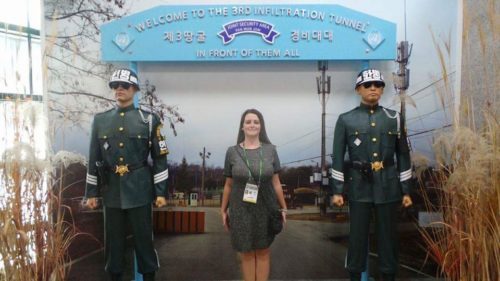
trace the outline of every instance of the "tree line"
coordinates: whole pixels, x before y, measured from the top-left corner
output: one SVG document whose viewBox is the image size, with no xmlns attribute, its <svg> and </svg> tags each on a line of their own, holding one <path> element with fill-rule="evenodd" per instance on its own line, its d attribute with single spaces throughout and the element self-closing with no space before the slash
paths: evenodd
<svg viewBox="0 0 500 281">
<path fill-rule="evenodd" d="M 200 190 L 202 181 L 202 166 L 199 164 L 188 163 L 184 156 L 181 163 L 171 162 L 169 165 L 169 192 L 172 193 L 177 192 L 190 193 Z M 280 172 L 281 183 L 292 189 L 299 187 L 312 187 L 310 179 L 314 172 L 319 172 L 318 167 L 310 166 L 302 166 L 298 167 L 284 167 Z M 217 167 L 209 166 L 205 168 L 205 183 L 204 188 L 207 193 L 215 193 L 222 192 L 225 179 L 222 167 Z"/>
</svg>

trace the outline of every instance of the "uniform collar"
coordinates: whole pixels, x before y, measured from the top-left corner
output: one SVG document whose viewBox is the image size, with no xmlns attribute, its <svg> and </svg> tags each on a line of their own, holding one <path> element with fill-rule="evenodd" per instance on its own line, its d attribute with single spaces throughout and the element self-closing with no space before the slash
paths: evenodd
<svg viewBox="0 0 500 281">
<path fill-rule="evenodd" d="M 359 107 L 362 109 L 369 110 L 373 110 L 375 111 L 380 108 L 379 104 L 373 105 L 369 105 L 362 103 L 361 102 Z"/>
<path fill-rule="evenodd" d="M 116 108 L 117 112 L 127 112 L 131 110 L 134 110 L 135 108 L 134 104 L 132 104 L 126 107 L 122 108 L 121 108 L 117 106 Z"/>
</svg>

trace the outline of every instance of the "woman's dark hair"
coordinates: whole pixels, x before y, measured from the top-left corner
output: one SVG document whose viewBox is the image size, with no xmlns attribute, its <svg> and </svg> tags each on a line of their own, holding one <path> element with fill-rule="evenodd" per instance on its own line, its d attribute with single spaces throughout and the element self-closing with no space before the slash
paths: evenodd
<svg viewBox="0 0 500 281">
<path fill-rule="evenodd" d="M 243 142 L 245 137 L 243 130 L 242 130 L 245 118 L 247 114 L 255 114 L 258 118 L 260 122 L 260 128 L 259 139 L 261 143 L 271 144 L 266 132 L 265 124 L 263 116 L 258 110 L 254 109 L 248 109 L 243 112 L 241 118 L 238 131 L 237 144 L 239 144 Z"/>
</svg>

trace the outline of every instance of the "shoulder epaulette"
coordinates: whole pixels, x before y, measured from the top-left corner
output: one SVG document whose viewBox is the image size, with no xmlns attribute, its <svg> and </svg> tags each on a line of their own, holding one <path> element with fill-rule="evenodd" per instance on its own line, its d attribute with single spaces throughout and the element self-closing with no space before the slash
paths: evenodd
<svg viewBox="0 0 500 281">
<path fill-rule="evenodd" d="M 388 112 L 392 114 L 399 113 L 398 111 L 391 109 L 388 108 L 383 106 L 380 106 L 383 110 Z"/>
<path fill-rule="evenodd" d="M 143 105 L 139 105 L 138 111 L 139 110 L 143 112 L 148 114 L 152 114 L 158 122 L 163 123 L 163 121 L 160 117 L 160 116 L 154 109 L 149 106 Z"/>
<path fill-rule="evenodd" d="M 387 116 L 387 117 L 392 118 L 392 119 L 399 118 L 399 112 L 391 109 L 386 108 L 381 106 L 381 107 Z"/>
<path fill-rule="evenodd" d="M 144 112 L 145 113 L 154 113 L 154 110 L 149 106 L 148 106 L 141 104 L 138 109 Z"/>
<path fill-rule="evenodd" d="M 342 113 L 339 117 L 343 115 L 344 115 L 344 116 L 349 114 L 359 109 L 359 106 L 356 107 L 346 112 Z"/>
<path fill-rule="evenodd" d="M 100 112 L 95 114 L 96 116 L 101 115 L 108 113 L 116 108 L 114 107 L 111 108 L 105 111 Z"/>
</svg>

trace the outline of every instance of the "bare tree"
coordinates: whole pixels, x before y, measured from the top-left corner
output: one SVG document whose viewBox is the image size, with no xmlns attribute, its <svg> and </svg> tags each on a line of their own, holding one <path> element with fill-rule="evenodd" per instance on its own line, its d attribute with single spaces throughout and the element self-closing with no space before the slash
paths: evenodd
<svg viewBox="0 0 500 281">
<path fill-rule="evenodd" d="M 115 102 L 106 87 L 108 79 L 114 66 L 100 61 L 100 26 L 105 23 L 120 18 L 128 13 L 126 0 L 45 0 L 45 19 L 46 41 L 44 52 L 44 73 L 47 77 L 47 87 L 49 102 L 50 116 L 52 120 L 59 120 L 63 122 L 52 122 L 53 130 L 68 126 L 84 127 L 83 125 L 88 123 L 89 117 L 112 106 Z M 175 124 L 184 122 L 176 108 L 164 104 L 155 93 L 155 86 L 148 83 L 144 88 L 142 103 L 147 103 L 154 112 L 158 113 L 164 122 L 168 122 L 175 135 Z"/>
</svg>

